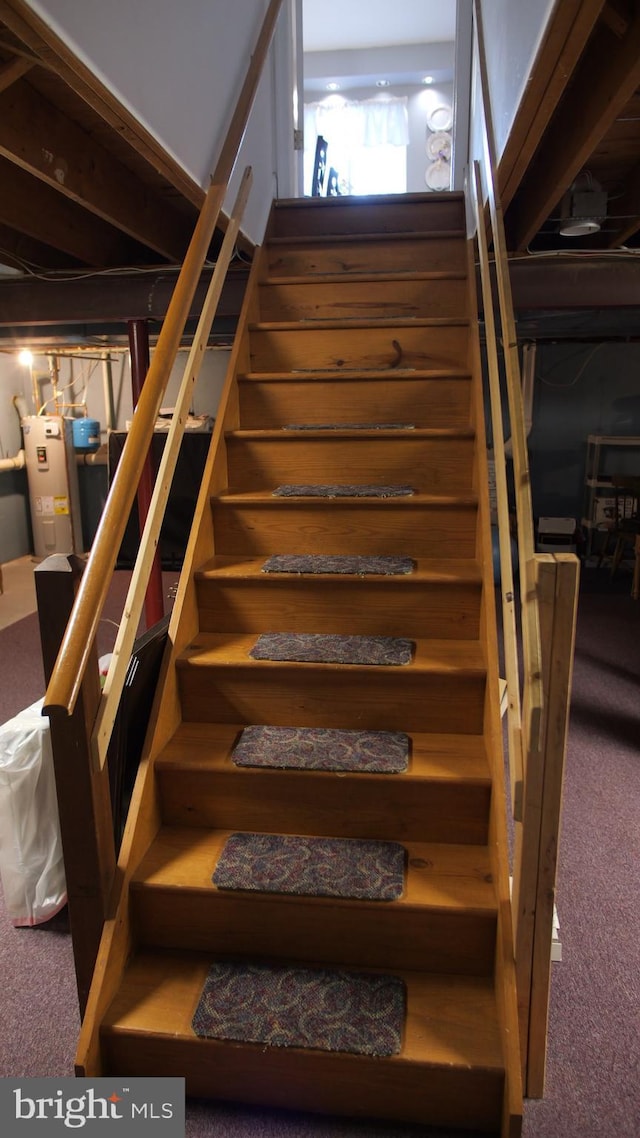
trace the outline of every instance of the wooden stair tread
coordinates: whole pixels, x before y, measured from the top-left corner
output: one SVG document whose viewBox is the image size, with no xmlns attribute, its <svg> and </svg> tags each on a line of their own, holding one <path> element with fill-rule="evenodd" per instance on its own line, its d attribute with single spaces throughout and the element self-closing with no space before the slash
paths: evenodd
<svg viewBox="0 0 640 1138">
<path fill-rule="evenodd" d="M 387 1064 L 423 1064 L 446 1068 L 475 1068 L 498 1072 L 503 1070 L 492 981 L 485 977 L 420 974 L 416 972 L 399 972 L 407 988 L 407 1011 L 403 1046 L 399 1055 L 386 1059 L 374 1059 L 379 1071 Z M 130 962 L 120 989 L 104 1019 L 103 1032 L 110 1034 L 133 1034 L 137 1036 L 163 1036 L 170 1042 L 181 1036 L 196 1049 L 205 1048 L 211 1053 L 229 1046 L 242 1052 L 264 1053 L 264 1045 L 228 1043 L 198 1038 L 192 1031 L 191 1022 L 214 955 L 206 953 L 162 951 L 141 951 Z M 320 1065 L 325 1057 L 344 1064 L 362 1064 L 363 1056 L 313 1051 L 308 1053 Z M 287 1056 L 298 1049 L 270 1048 L 286 1066 Z"/>
<path fill-rule="evenodd" d="M 330 379 L 338 383 L 342 380 L 354 381 L 359 380 L 364 383 L 377 379 L 387 380 L 397 378 L 419 381 L 426 379 L 456 379 L 469 380 L 470 374 L 467 368 L 450 366 L 431 369 L 403 368 L 369 369 L 358 368 L 350 369 L 315 369 L 268 372 L 264 371 L 243 373 L 237 377 L 239 382 L 250 381 L 248 382 L 294 381 L 298 382 L 308 380 L 320 379 L 325 380 Z"/>
<path fill-rule="evenodd" d="M 375 273 L 368 272 L 350 273 L 348 279 L 349 283 L 361 283 L 365 284 L 372 279 L 377 282 L 386 281 L 392 283 L 422 281 L 467 280 L 466 272 L 459 270 L 394 270 L 386 269 Z M 311 275 L 294 275 L 284 276 L 275 274 L 267 276 L 259 283 L 263 286 L 303 284 L 312 287 L 317 284 L 344 282 L 344 274 L 338 273 L 324 272 Z"/>
<path fill-rule="evenodd" d="M 436 584 L 441 583 L 460 582 L 480 584 L 482 579 L 480 568 L 475 560 L 462 558 L 422 559 L 415 558 L 412 573 L 391 575 L 377 574 L 350 575 L 346 574 L 322 574 L 304 573 L 304 578 L 334 579 L 337 575 L 342 580 L 355 580 L 359 582 L 364 578 L 389 586 L 402 583 L 403 588 L 426 582 Z M 195 576 L 197 580 L 210 580 L 216 578 L 247 580 L 258 579 L 262 581 L 267 580 L 298 579 L 299 574 L 273 573 L 262 573 L 262 567 L 267 560 L 266 556 L 250 557 L 217 555 L 210 559 L 196 571 Z"/>
<path fill-rule="evenodd" d="M 295 210 L 337 209 L 342 206 L 349 206 L 356 209 L 363 206 L 363 199 L 357 195 L 342 195 L 338 197 L 295 197 L 275 199 L 273 205 L 276 212 Z M 423 204 L 430 206 L 439 202 L 453 202 L 458 201 L 461 205 L 464 200 L 464 192 L 459 190 L 435 191 L 413 191 L 402 194 L 400 202 Z M 374 206 L 387 205 L 393 207 L 397 206 L 399 199 L 396 193 L 375 193 L 367 196 L 364 204 L 370 204 Z"/>
<path fill-rule="evenodd" d="M 308 245 L 320 246 L 324 244 L 336 243 L 345 244 L 364 244 L 382 241 L 415 241 L 434 239 L 438 240 L 455 238 L 466 241 L 466 231 L 461 228 L 448 229 L 401 231 L 394 230 L 366 232 L 354 234 L 350 234 L 338 232 L 317 235 L 311 234 L 292 236 L 269 236 L 267 246 L 285 246 Z"/>
<path fill-rule="evenodd" d="M 382 789 L 391 780 L 399 779 L 419 782 L 426 779 L 458 783 L 466 782 L 486 786 L 490 785 L 490 779 L 483 737 L 468 734 L 454 735 L 412 733 L 411 739 L 411 756 L 408 772 L 396 775 L 347 772 L 341 772 L 339 776 L 342 782 L 352 779 L 376 780 Z M 273 768 L 236 767 L 231 758 L 231 751 L 244 725 L 207 723 L 183 721 L 166 745 L 157 761 L 159 769 L 182 771 L 224 771 L 248 781 L 267 770 L 276 780 L 283 775 L 323 781 L 336 779 L 336 772 L 288 770 L 284 771 Z"/>
<path fill-rule="evenodd" d="M 221 633 L 201 632 L 177 661 L 179 667 L 236 667 L 241 666 L 253 669 L 302 667 L 326 670 L 379 672 L 399 669 L 406 672 L 445 673 L 484 675 L 485 666 L 480 644 L 476 641 L 442 640 L 415 640 L 413 659 L 409 664 L 393 666 L 329 663 L 302 663 L 290 661 L 255 660 L 248 655 L 259 637 L 255 634 Z"/>
<path fill-rule="evenodd" d="M 269 429 L 237 429 L 226 433 L 226 438 L 242 441 L 260 440 L 258 441 L 297 442 L 321 439 L 323 441 L 347 438 L 355 443 L 362 439 L 386 442 L 425 440 L 445 440 L 472 439 L 476 436 L 472 427 L 455 427 L 423 428 L 410 426 L 385 428 L 371 427 L 350 428 L 346 425 L 343 427 L 315 428 L 310 425 L 304 425 L 304 429 L 288 429 L 284 427 Z"/>
<path fill-rule="evenodd" d="M 351 318 L 312 318 L 284 321 L 263 321 L 252 323 L 249 327 L 251 332 L 304 332 L 320 330 L 347 330 L 352 331 L 382 327 L 405 328 L 429 328 L 470 327 L 470 320 L 466 317 L 430 317 L 385 316 L 368 318 L 359 315 Z"/>
<path fill-rule="evenodd" d="M 276 895 L 279 902 L 294 905 L 302 901 L 330 909 L 336 906 L 372 907 L 376 911 L 381 911 L 380 907 L 422 908 L 490 914 L 495 913 L 496 905 L 487 849 L 479 846 L 410 842 L 403 842 L 407 852 L 404 893 L 396 902 L 386 902 L 266 892 L 220 890 L 210 880 L 226 842 L 235 830 L 163 827 L 160 831 L 138 867 L 132 880 L 133 888 L 189 889 L 196 892 L 229 896 L 230 891 L 255 903 L 271 903 Z"/>
<path fill-rule="evenodd" d="M 405 509 L 417 506 L 454 506 L 468 507 L 477 505 L 477 495 L 471 493 L 454 495 L 415 493 L 411 495 L 392 497 L 338 497 L 334 498 L 309 496 L 299 497 L 274 496 L 272 490 L 238 492 L 230 488 L 217 495 L 213 500 L 220 503 L 280 506 L 285 509 L 292 503 L 299 506 L 302 502 L 305 507 L 335 511 L 341 508 L 357 506 L 366 509 Z"/>
</svg>

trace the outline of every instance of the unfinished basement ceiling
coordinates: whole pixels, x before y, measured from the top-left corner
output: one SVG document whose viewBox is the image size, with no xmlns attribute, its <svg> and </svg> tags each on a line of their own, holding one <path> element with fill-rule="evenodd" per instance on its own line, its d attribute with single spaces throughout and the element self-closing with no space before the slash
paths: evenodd
<svg viewBox="0 0 640 1138">
<path fill-rule="evenodd" d="M 165 276 L 183 255 L 204 193 L 132 116 L 77 66 L 69 52 L 52 45 L 34 13 L 20 0 L 0 0 L 0 262 L 37 275 L 129 267 L 132 279 L 141 269 Z M 531 254 L 572 253 L 586 264 L 585 253 L 632 257 L 640 242 L 640 6 L 630 0 L 565 0 L 555 7 L 500 166 L 500 183 L 510 250 L 514 256 L 533 261 Z M 567 238 L 560 235 L 565 195 L 578 180 L 600 186 L 608 199 L 600 230 L 589 237 Z M 0 282 L 0 335 L 18 336 L 14 289 L 26 282 Z M 622 308 L 638 303 L 633 274 L 621 274 L 605 299 L 608 306 Z M 340 3 L 340 37 L 364 25 L 379 37 L 392 34 L 380 20 L 347 18 L 357 5 Z M 41 293 L 29 313 L 30 322 L 48 319 Z M 416 16 L 442 7 L 421 2 L 408 5 Z M 411 33 L 398 17 L 397 36 L 426 35 L 423 26 Z M 315 5 L 324 12 L 324 36 L 337 21 L 327 19 L 328 0 Z M 93 306 L 90 312 L 75 311 L 75 319 L 90 322 L 97 316 Z M 565 303 L 580 304 L 578 273 L 574 291 Z M 401 5 L 384 5 L 394 18 Z M 367 13 L 373 13 L 372 0 L 365 0 Z M 105 291 L 114 286 L 103 276 Z"/>
</svg>

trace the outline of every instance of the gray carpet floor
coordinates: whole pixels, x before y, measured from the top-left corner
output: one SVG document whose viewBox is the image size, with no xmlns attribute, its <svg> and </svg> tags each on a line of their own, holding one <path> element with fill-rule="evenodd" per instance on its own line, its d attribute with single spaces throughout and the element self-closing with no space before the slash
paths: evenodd
<svg viewBox="0 0 640 1138">
<path fill-rule="evenodd" d="M 638 888 L 640 834 L 640 603 L 630 600 L 628 576 L 610 584 L 607 572 L 585 573 L 580 603 L 557 897 L 564 961 L 553 965 L 546 1098 L 525 1103 L 524 1138 L 637 1138 L 640 1133 L 640 892 Z M 14 929 L 0 908 L 0 1076 L 71 1075 L 78 1028 L 71 949 L 64 913 L 39 929 Z M 187 1103 L 187 1135 L 191 1138 L 446 1138 L 442 1131 L 195 1102 Z M 0 722 L 42 695 L 34 621 L 29 618 L 0 633 L 3 684 L 0 690 Z"/>
</svg>

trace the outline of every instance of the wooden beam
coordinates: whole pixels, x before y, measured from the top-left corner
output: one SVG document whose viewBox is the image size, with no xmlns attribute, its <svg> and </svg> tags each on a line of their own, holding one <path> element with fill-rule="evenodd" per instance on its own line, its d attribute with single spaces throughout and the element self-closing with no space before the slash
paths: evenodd
<svg viewBox="0 0 640 1138">
<path fill-rule="evenodd" d="M 622 195 L 618 198 L 615 204 L 615 210 L 618 215 L 625 218 L 619 229 L 614 232 L 609 239 L 608 248 L 615 248 L 625 244 L 627 240 L 640 230 L 640 162 L 631 172 Z"/>
<path fill-rule="evenodd" d="M 24 0 L 0 0 L 0 20 L 47 66 L 53 70 L 125 140 L 141 156 L 189 201 L 200 210 L 204 202 L 206 192 L 166 151 L 158 141 L 113 94 L 74 53 L 71 49 Z"/>
<path fill-rule="evenodd" d="M 30 70 L 33 65 L 30 61 L 24 58 L 16 58 L 0 66 L 0 92 L 4 91 Z"/>
<path fill-rule="evenodd" d="M 0 94 L 0 153 L 56 190 L 169 260 L 180 261 L 187 247 L 192 227 L 186 219 L 177 215 L 166 202 L 159 201 L 137 177 L 98 143 L 83 129 L 62 113 L 27 82 L 17 82 Z"/>
<path fill-rule="evenodd" d="M 0 261 L 20 269 L 47 270 L 70 268 L 77 264 L 76 260 L 39 241 L 33 239 L 0 222 Z M 15 324 L 25 317 L 25 311 L 23 307 L 19 319 L 8 322 Z M 23 283 L 16 281 L 1 283 L 0 296 L 7 283 Z M 0 309 L 4 309 L 4 302 L 0 299 Z M 18 310 L 14 309 L 14 316 L 18 316 Z"/>
<path fill-rule="evenodd" d="M 101 267 L 128 264 L 140 259 L 140 250 L 128 239 L 104 223 L 80 209 L 66 198 L 6 160 L 0 158 L 0 221 L 36 240 L 62 250 L 83 264 Z"/>
<path fill-rule="evenodd" d="M 143 273 L 124 270 L 104 276 L 93 273 L 86 277 L 78 273 L 76 278 L 59 281 L 52 287 L 51 279 L 42 280 L 31 277 L 2 282 L 0 286 L 0 328 L 16 328 L 28 321 L 29 327 L 64 324 L 122 323 L 124 318 L 146 318 L 159 324 L 165 319 L 178 270 L 159 269 Z M 248 265 L 232 268 L 227 276 L 218 310 L 218 317 L 237 318 L 241 308 L 249 270 Z M 189 320 L 198 319 L 213 270 L 207 267 L 202 273 L 189 314 Z M 7 229 L 7 235 L 12 234 L 18 258 L 22 249 L 20 236 Z M 5 257 L 4 227 L 0 225 L 0 261 Z M 57 255 L 47 267 L 60 267 Z M 23 258 L 40 264 L 35 255 L 30 258 L 22 251 Z"/>
<path fill-rule="evenodd" d="M 640 10 L 637 9 L 627 35 L 621 41 L 603 24 L 597 26 L 574 74 L 572 82 L 547 131 L 520 189 L 509 219 L 513 248 L 525 249 L 573 180 L 588 161 L 591 154 L 640 84 Z"/>
<path fill-rule="evenodd" d="M 579 584 L 579 561 L 575 555 L 559 554 L 552 557 L 538 557 L 536 565 L 544 648 L 543 659 L 545 698 L 547 709 L 543 783 L 541 788 L 539 846 L 532 961 L 526 1094 L 533 1099 L 544 1095 L 551 966 L 551 955 L 557 863 L 561 821 L 562 799 L 574 654 Z"/>
<path fill-rule="evenodd" d="M 622 38 L 627 32 L 629 25 L 629 19 L 619 11 L 610 0 L 607 0 L 603 8 L 602 17 L 603 21 L 618 37 Z"/>
<path fill-rule="evenodd" d="M 603 8 L 603 0 L 563 0 L 553 10 L 533 66 L 498 168 L 498 187 L 504 210 L 506 211 L 526 173 L 527 169 L 562 96 Z"/>
</svg>

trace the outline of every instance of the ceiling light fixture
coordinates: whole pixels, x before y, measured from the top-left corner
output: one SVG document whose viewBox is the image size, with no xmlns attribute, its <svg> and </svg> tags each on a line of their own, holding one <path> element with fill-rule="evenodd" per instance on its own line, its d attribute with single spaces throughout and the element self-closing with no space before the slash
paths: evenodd
<svg viewBox="0 0 640 1138">
<path fill-rule="evenodd" d="M 382 88 L 388 87 L 391 85 L 389 79 L 380 79 L 376 81 L 376 86 Z"/>
<path fill-rule="evenodd" d="M 22 349 L 18 356 L 18 361 L 20 365 L 27 367 L 31 367 L 33 363 L 33 355 L 29 349 Z"/>
<path fill-rule="evenodd" d="M 422 83 L 426 85 L 431 85 L 433 82 L 433 76 L 429 75 L 427 75 L 422 79 Z"/>
<path fill-rule="evenodd" d="M 340 90 L 340 84 L 334 81 L 326 83 L 326 90 L 334 92 Z"/>
<path fill-rule="evenodd" d="M 579 237 L 591 235 L 600 230 L 602 221 L 607 217 L 607 194 L 588 171 L 584 171 L 577 178 L 564 196 L 561 206 L 561 223 L 559 229 L 560 235 L 567 237 Z"/>
</svg>

